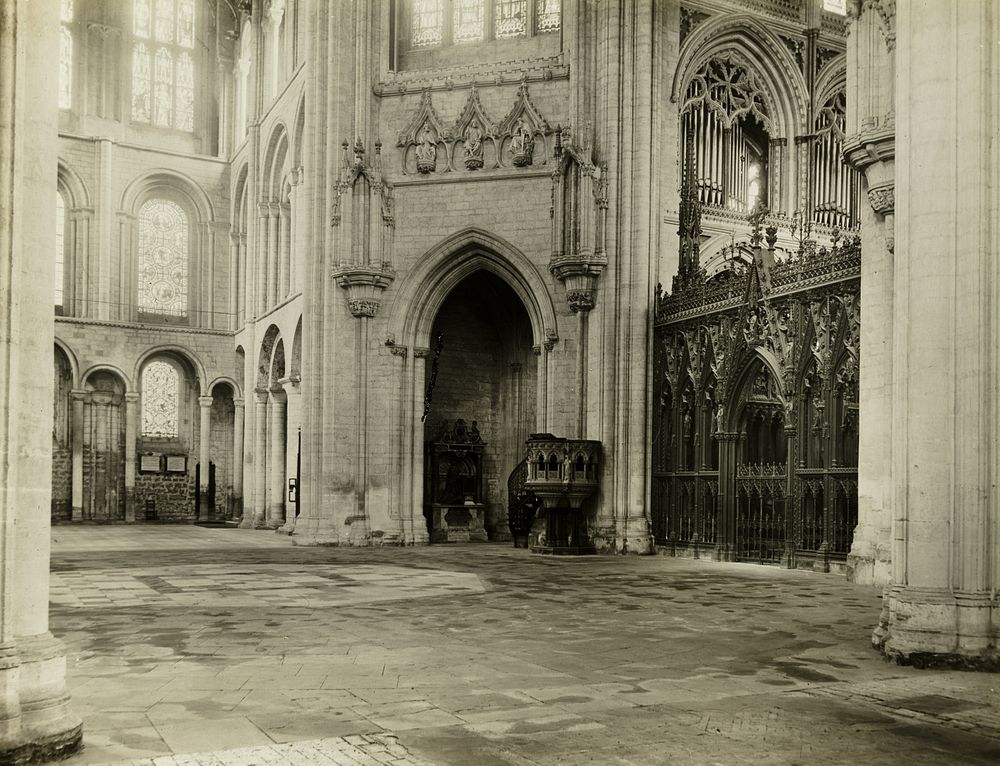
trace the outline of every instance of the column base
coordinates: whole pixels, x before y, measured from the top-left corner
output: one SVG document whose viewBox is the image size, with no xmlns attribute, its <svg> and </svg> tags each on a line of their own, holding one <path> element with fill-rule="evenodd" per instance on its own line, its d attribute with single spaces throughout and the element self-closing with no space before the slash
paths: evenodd
<svg viewBox="0 0 1000 766">
<path fill-rule="evenodd" d="M 41 764 L 66 758 L 78 751 L 82 745 L 82 723 L 65 731 L 29 739 L 20 738 L 12 742 L 6 742 L 0 739 L 0 764 Z"/>
<path fill-rule="evenodd" d="M 853 542 L 847 558 L 847 580 L 858 584 L 871 585 L 881 588 L 887 587 L 891 581 L 891 530 L 860 523 L 855 530 Z"/>
<path fill-rule="evenodd" d="M 66 664 L 63 645 L 47 632 L 41 635 L 17 637 L 17 650 L 20 660 L 17 685 L 20 707 L 20 724 L 18 733 L 9 741 L 0 740 L 0 763 L 34 763 L 67 756 L 79 748 L 82 742 L 82 721 L 69 709 L 69 697 L 65 687 L 65 674 Z"/>
<path fill-rule="evenodd" d="M 894 586 L 886 591 L 879 624 L 873 632 L 872 644 L 890 661 L 903 665 L 911 665 L 922 668 L 943 668 L 1000 671 L 1000 649 L 997 629 L 1000 616 L 1000 602 L 985 593 L 965 593 L 939 589 Z"/>
<path fill-rule="evenodd" d="M 323 517 L 305 516 L 300 515 L 297 519 L 292 537 L 293 544 L 299 546 L 337 546 L 350 544 L 349 538 L 340 536 L 334 528 L 331 519 Z"/>
<path fill-rule="evenodd" d="M 654 544 L 652 536 L 648 531 L 648 526 L 643 523 L 644 529 L 636 534 L 630 533 L 624 538 L 619 536 L 614 528 L 607 528 L 595 530 L 590 536 L 597 553 L 612 554 L 623 554 L 650 555 L 655 553 Z"/>
</svg>

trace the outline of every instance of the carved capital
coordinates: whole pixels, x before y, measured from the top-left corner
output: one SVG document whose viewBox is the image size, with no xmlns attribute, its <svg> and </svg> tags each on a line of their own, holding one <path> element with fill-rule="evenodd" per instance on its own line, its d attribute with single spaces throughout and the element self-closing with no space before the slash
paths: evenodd
<svg viewBox="0 0 1000 766">
<path fill-rule="evenodd" d="M 358 318 L 363 317 L 375 317 L 381 304 L 378 300 L 358 298 L 348 300 L 349 309 L 354 317 Z"/>
<path fill-rule="evenodd" d="M 374 317 L 378 312 L 382 292 L 393 280 L 394 274 L 387 265 L 382 267 L 341 264 L 333 273 L 340 287 L 346 290 L 349 309 L 354 317 Z"/>
<path fill-rule="evenodd" d="M 868 200 L 873 210 L 877 213 L 884 216 L 894 213 L 894 185 L 892 183 L 869 188 L 868 193 Z"/>
<path fill-rule="evenodd" d="M 414 358 L 423 359 L 427 358 L 431 356 L 432 352 L 430 348 L 420 347 L 414 347 L 413 352 Z"/>
<path fill-rule="evenodd" d="M 571 310 L 575 313 L 582 311 L 590 311 L 594 306 L 594 290 L 580 289 L 578 290 L 567 290 L 567 302 Z"/>
<path fill-rule="evenodd" d="M 389 347 L 391 354 L 406 359 L 408 352 L 408 348 L 405 346 L 398 346 L 394 345 Z"/>
</svg>

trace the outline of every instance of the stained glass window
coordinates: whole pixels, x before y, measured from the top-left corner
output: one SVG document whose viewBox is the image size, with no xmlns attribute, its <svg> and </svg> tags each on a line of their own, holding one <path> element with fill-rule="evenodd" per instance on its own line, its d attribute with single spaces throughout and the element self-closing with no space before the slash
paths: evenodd
<svg viewBox="0 0 1000 766">
<path fill-rule="evenodd" d="M 151 82 L 150 59 L 149 51 L 144 44 L 138 43 L 133 50 L 132 107 L 132 118 L 138 121 L 149 122 L 151 117 Z"/>
<path fill-rule="evenodd" d="M 195 47 L 196 15 L 195 0 L 133 0 L 133 31 L 136 38 L 133 51 L 132 117 L 134 121 L 151 123 L 157 126 L 189 131 L 194 129 L 195 74 L 194 59 L 191 53 Z"/>
<path fill-rule="evenodd" d="M 59 308 L 63 305 L 65 246 L 65 205 L 62 193 L 56 192 L 56 236 L 54 282 L 54 305 Z"/>
<path fill-rule="evenodd" d="M 136 37 L 147 38 L 150 36 L 150 0 L 134 0 L 133 5 L 133 32 Z"/>
<path fill-rule="evenodd" d="M 73 49 L 73 37 L 71 25 L 73 21 L 74 11 L 73 0 L 61 0 L 60 9 L 60 17 L 61 21 L 59 51 L 60 58 L 59 65 L 59 80 L 58 105 L 60 109 L 71 109 Z"/>
<path fill-rule="evenodd" d="M 495 38 L 507 38 L 523 36 L 526 34 L 526 24 L 527 0 L 496 0 L 495 7 Z"/>
<path fill-rule="evenodd" d="M 189 131 L 193 130 L 193 107 L 194 97 L 193 64 L 191 57 L 187 52 L 181 52 L 176 65 L 175 116 L 175 127 L 181 130 Z"/>
<path fill-rule="evenodd" d="M 161 199 L 151 199 L 140 208 L 138 220 L 138 304 L 140 311 L 154 314 L 184 317 L 187 311 L 189 226 L 187 216 L 181 207 L 172 201 Z"/>
<path fill-rule="evenodd" d="M 442 38 L 443 15 L 442 8 L 443 0 L 414 0 L 412 8 L 411 21 L 412 30 L 411 37 L 411 44 L 416 47 L 441 44 Z"/>
<path fill-rule="evenodd" d="M 155 39 L 157 42 L 170 44 L 174 42 L 175 14 L 175 7 L 174 0 L 155 0 L 155 17 L 154 21 Z"/>
<path fill-rule="evenodd" d="M 173 59 L 170 51 L 166 48 L 160 48 L 156 53 L 155 62 L 154 111 L 154 124 L 164 127 L 172 127 L 172 111 Z"/>
<path fill-rule="evenodd" d="M 455 42 L 470 42 L 484 40 L 484 0 L 453 0 L 453 37 Z"/>
<path fill-rule="evenodd" d="M 142 408 L 142 436 L 161 437 L 178 437 L 179 393 L 179 376 L 173 365 L 163 361 L 151 361 L 143 370 L 141 387 Z"/>
<path fill-rule="evenodd" d="M 178 0 L 177 13 L 177 42 L 182 47 L 189 48 L 193 48 L 194 42 L 194 0 Z"/>
<path fill-rule="evenodd" d="M 560 28 L 561 10 L 561 4 L 560 0 L 536 0 L 536 29 L 539 33 L 546 32 L 556 31 Z"/>
</svg>

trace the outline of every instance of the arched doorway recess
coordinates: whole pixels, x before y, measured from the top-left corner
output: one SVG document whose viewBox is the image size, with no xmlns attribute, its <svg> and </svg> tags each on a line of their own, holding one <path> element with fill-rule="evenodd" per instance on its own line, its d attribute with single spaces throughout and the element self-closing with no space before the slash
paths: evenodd
<svg viewBox="0 0 1000 766">
<path fill-rule="evenodd" d="M 429 393 L 424 424 L 425 456 L 424 514 L 432 541 L 468 539 L 509 539 L 506 510 L 507 477 L 523 457 L 525 441 L 535 426 L 537 373 L 531 321 L 523 302 L 507 282 L 491 272 L 479 269 L 459 282 L 444 299 L 433 320 L 432 335 L 435 344 L 424 374 L 424 389 Z M 473 513 L 455 506 L 477 507 Z"/>
</svg>

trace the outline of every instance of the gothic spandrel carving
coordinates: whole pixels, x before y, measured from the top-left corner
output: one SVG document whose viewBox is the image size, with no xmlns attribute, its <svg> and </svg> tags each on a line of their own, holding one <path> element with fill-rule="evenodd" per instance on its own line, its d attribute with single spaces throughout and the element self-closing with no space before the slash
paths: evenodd
<svg viewBox="0 0 1000 766">
<path fill-rule="evenodd" d="M 680 9 L 680 42 L 682 43 L 693 30 L 704 21 L 710 17 L 709 14 L 682 6 Z"/>
</svg>

